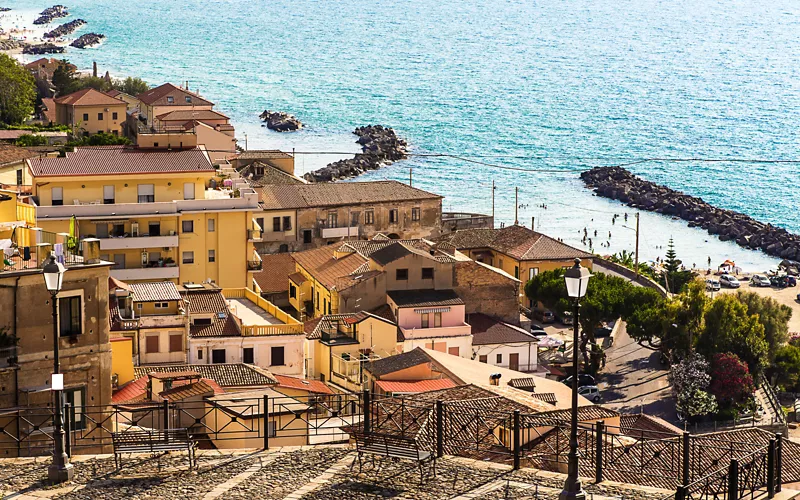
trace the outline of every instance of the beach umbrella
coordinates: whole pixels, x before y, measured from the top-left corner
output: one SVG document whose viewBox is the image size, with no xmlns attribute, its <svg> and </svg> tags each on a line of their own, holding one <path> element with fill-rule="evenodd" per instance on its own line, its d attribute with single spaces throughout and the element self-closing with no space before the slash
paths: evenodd
<svg viewBox="0 0 800 500">
<path fill-rule="evenodd" d="M 79 237 L 79 227 L 77 219 L 74 214 L 70 220 L 69 233 L 68 246 L 67 244 L 68 249 L 75 251 L 77 248 Z"/>
</svg>

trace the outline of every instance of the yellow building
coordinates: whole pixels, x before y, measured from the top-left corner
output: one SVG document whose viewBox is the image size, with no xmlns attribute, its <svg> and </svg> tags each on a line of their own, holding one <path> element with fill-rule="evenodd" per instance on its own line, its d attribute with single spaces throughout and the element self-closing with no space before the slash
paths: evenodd
<svg viewBox="0 0 800 500">
<path fill-rule="evenodd" d="M 514 225 L 496 229 L 473 229 L 459 230 L 442 237 L 440 241 L 448 242 L 472 259 L 500 269 L 524 283 L 531 279 L 540 272 L 573 266 L 575 257 L 582 259 L 582 265 L 591 269 L 593 255 L 565 244 L 553 238 L 518 225 Z M 520 289 L 519 301 L 522 305 L 532 306 L 524 295 L 524 285 Z"/>
<path fill-rule="evenodd" d="M 212 281 L 223 287 L 237 288 L 252 287 L 252 274 L 262 267 L 252 242 L 259 240 L 261 231 L 254 219 L 254 213 L 259 211 L 258 195 L 243 182 L 226 189 L 211 189 L 212 184 L 217 183 L 215 169 L 203 148 L 179 149 L 142 149 L 120 146 L 79 148 L 63 157 L 28 159 L 29 172 L 34 181 L 33 192 L 38 198 L 37 221 L 39 226 L 56 233 L 67 233 L 76 220 L 79 237 L 99 237 L 102 258 L 116 263 L 111 276 L 126 282 L 164 280 L 182 283 Z"/>
<path fill-rule="evenodd" d="M 197 94 L 181 87 L 176 86 L 170 83 L 165 83 L 136 96 L 140 103 L 140 111 L 142 115 L 146 117 L 148 125 L 152 125 L 157 117 L 172 112 L 179 110 L 209 111 L 213 109 L 214 103 L 203 98 Z"/>
<path fill-rule="evenodd" d="M 91 88 L 87 88 L 65 96 L 55 99 L 56 109 L 56 123 L 71 127 L 75 135 L 83 134 L 88 135 L 103 132 L 121 136 L 126 118 L 127 103 L 123 100 L 112 97 L 104 93 Z"/>
<path fill-rule="evenodd" d="M 30 158 L 36 157 L 40 154 L 23 148 L 10 145 L 0 145 L 0 187 L 7 189 L 13 189 L 17 191 L 25 191 L 29 190 L 32 183 L 25 161 Z"/>
</svg>

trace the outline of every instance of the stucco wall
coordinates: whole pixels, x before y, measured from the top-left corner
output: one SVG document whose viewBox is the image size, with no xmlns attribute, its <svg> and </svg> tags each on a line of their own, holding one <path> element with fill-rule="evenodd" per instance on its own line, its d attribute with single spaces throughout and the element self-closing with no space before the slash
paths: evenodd
<svg viewBox="0 0 800 500">
<path fill-rule="evenodd" d="M 514 325 L 520 325 L 518 295 L 520 288 L 519 282 L 485 267 L 472 261 L 465 261 L 454 264 L 454 291 L 465 301 L 467 314 L 480 313 L 495 317 Z"/>
</svg>

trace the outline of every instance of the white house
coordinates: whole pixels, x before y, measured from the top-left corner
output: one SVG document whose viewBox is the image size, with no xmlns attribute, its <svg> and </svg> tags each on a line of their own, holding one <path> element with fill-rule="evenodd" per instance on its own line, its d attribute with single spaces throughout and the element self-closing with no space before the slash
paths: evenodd
<svg viewBox="0 0 800 500">
<path fill-rule="evenodd" d="M 521 328 L 483 314 L 470 314 L 466 320 L 472 326 L 472 359 L 495 366 L 521 372 L 537 372 L 538 360 L 538 338 Z"/>
</svg>

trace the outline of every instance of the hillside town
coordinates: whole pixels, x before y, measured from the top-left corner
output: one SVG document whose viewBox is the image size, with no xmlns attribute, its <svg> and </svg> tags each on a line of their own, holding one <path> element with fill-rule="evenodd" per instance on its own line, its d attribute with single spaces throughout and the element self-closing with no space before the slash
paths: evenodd
<svg viewBox="0 0 800 500">
<path fill-rule="evenodd" d="M 194 486 L 171 480 L 126 486 L 128 494 L 164 498 L 268 497 L 273 498 L 571 498 L 790 498 L 800 479 L 800 434 L 795 435 L 795 393 L 800 391 L 800 341 L 789 332 L 793 309 L 774 300 L 749 275 L 747 291 L 740 289 L 734 266 L 716 271 L 683 266 L 671 245 L 658 265 L 648 265 L 629 255 L 600 255 L 535 230 L 532 223 L 497 224 L 493 214 L 445 211 L 444 196 L 393 180 L 325 182 L 296 175 L 296 155 L 289 151 L 246 149 L 221 104 L 189 89 L 188 82 L 166 83 L 135 93 L 88 86 L 74 91 L 60 79 L 75 70 L 65 61 L 43 58 L 23 66 L 39 87 L 50 89 L 27 124 L 41 127 L 0 129 L 0 417 L 0 497 L 23 498 L 46 482 L 72 486 L 36 492 L 56 498 L 112 498 L 129 476 L 174 477 L 195 470 Z M 780 279 L 790 288 L 797 270 Z"/>
</svg>

